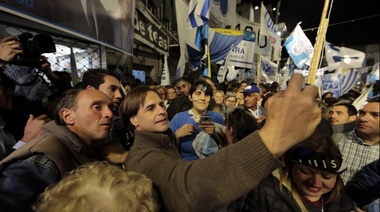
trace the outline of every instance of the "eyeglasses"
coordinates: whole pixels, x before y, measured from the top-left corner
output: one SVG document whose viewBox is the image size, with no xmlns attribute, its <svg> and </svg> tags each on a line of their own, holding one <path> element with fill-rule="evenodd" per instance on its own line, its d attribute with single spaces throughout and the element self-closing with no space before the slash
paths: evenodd
<svg viewBox="0 0 380 212">
<path fill-rule="evenodd" d="M 236 101 L 232 100 L 226 100 L 226 102 L 232 103 L 236 103 Z"/>
</svg>

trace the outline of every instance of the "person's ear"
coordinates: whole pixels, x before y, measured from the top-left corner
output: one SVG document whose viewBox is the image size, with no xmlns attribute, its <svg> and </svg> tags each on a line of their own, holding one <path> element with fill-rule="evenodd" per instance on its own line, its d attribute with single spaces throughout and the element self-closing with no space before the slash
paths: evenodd
<svg viewBox="0 0 380 212">
<path fill-rule="evenodd" d="M 356 120 L 356 115 L 351 115 L 353 116 L 349 116 L 349 121 L 352 122 Z"/>
<path fill-rule="evenodd" d="M 96 88 L 90 85 L 89 85 L 85 88 L 88 89 L 94 89 Z"/>
<path fill-rule="evenodd" d="M 188 96 L 188 97 L 190 101 L 192 101 L 192 97 L 190 93 Z"/>
<path fill-rule="evenodd" d="M 233 135 L 234 131 L 233 127 L 229 127 L 225 130 L 228 130 L 231 136 Z"/>
<path fill-rule="evenodd" d="M 66 109 L 62 109 L 60 112 L 60 116 L 64 123 L 70 125 L 76 124 L 75 123 L 74 119 L 75 115 L 72 110 Z"/>
<path fill-rule="evenodd" d="M 139 124 L 138 123 L 138 118 L 136 116 L 132 116 L 130 119 L 131 124 L 135 126 L 135 128 L 137 128 Z"/>
</svg>

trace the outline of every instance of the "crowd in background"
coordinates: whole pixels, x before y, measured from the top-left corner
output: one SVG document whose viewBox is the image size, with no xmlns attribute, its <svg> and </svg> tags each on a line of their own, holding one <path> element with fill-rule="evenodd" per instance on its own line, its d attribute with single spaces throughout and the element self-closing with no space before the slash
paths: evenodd
<svg viewBox="0 0 380 212">
<path fill-rule="evenodd" d="M 172 85 L 158 85 L 149 75 L 143 83 L 128 72 L 121 77 L 111 70 L 93 69 L 86 72 L 79 84 L 71 85 L 70 74 L 52 71 L 46 58 L 41 57 L 41 65 L 38 69 L 50 79 L 49 96 L 31 101 L 24 96 L 15 96 L 15 89 L 19 85 L 2 72 L 12 66 L 12 57 L 22 52 L 22 46 L 11 36 L 0 40 L 0 147 L 0 203 L 3 211 L 70 211 L 74 209 L 81 211 L 263 211 L 379 211 L 380 178 L 379 173 L 379 128 L 380 107 L 379 96 L 368 100 L 358 108 L 352 105 L 359 93 L 352 91 L 339 97 L 333 97 L 331 93 L 326 93 L 319 98 L 315 87 L 310 85 L 303 86 L 303 77 L 297 73 L 289 80 L 287 90 L 281 90 L 277 82 L 257 85 L 246 81 L 238 82 L 234 80 L 216 85 L 211 77 L 201 76 L 191 80 L 185 77 L 178 78 Z"/>
</svg>

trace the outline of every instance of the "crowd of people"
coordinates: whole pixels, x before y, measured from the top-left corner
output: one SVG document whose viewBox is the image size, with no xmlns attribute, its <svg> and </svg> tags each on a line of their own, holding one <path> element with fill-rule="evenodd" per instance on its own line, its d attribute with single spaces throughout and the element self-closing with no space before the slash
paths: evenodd
<svg viewBox="0 0 380 212">
<path fill-rule="evenodd" d="M 256 85 L 245 81 L 225 83 L 216 86 L 210 77 L 200 76 L 192 80 L 185 77 L 178 78 L 172 85 L 157 85 L 149 76 L 144 83 L 138 82 L 129 72 L 121 77 L 111 70 L 97 69 L 88 70 L 78 84 L 72 86 L 69 80 L 52 71 L 46 58 L 41 58 L 43 72 L 52 83 L 51 95 L 37 101 L 30 101 L 13 93 L 16 85 L 5 73 L 0 72 L 0 201 L 1 211 L 197 211 L 378 211 L 380 194 L 379 156 L 380 152 L 379 133 L 380 102 L 378 97 L 368 100 L 358 108 L 353 105 L 354 96 L 346 95 L 334 99 L 325 95 L 319 99 L 316 86 L 304 85 L 303 75 L 293 74 L 285 90 L 280 90 L 278 83 Z M 16 54 L 22 53 L 22 47 L 15 37 L 10 36 L 0 39 L 0 69 L 7 68 Z"/>
</svg>

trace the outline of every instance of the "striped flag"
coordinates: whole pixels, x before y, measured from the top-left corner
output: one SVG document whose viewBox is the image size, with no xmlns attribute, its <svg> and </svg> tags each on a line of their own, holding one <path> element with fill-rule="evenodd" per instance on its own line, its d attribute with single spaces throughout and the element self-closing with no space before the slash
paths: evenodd
<svg viewBox="0 0 380 212">
<path fill-rule="evenodd" d="M 209 14 L 210 4 L 210 0 L 190 0 L 189 5 L 189 19 L 190 27 L 193 28 L 202 26 L 208 23 L 209 21 Z"/>
<path fill-rule="evenodd" d="M 363 69 L 338 69 L 334 71 L 336 72 L 335 73 L 327 74 L 323 75 L 322 86 L 323 90 L 323 94 L 324 93 L 328 91 L 333 92 L 335 97 L 338 97 L 346 93 L 354 87 L 357 83 L 361 76 L 367 70 Z"/>
<path fill-rule="evenodd" d="M 287 39 L 284 44 L 285 47 L 289 55 L 293 61 L 296 66 L 300 69 L 302 69 L 306 65 L 310 65 L 311 60 L 313 56 L 314 50 L 314 48 L 310 41 L 304 33 L 302 29 L 298 23 L 295 28 L 291 34 Z"/>
<path fill-rule="evenodd" d="M 365 57 L 365 53 L 364 53 L 360 51 L 344 47 L 338 47 L 326 41 L 325 44 L 325 57 L 327 62 L 330 69 L 345 68 L 360 68 L 364 65 L 363 64 Z"/>
<path fill-rule="evenodd" d="M 361 74 L 360 70 L 356 69 L 339 69 L 340 74 L 339 72 L 340 77 L 339 77 L 341 82 L 340 86 L 341 94 L 347 93 L 348 91 L 354 87 L 361 76 Z"/>
</svg>

